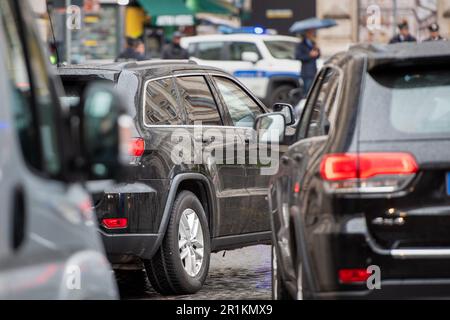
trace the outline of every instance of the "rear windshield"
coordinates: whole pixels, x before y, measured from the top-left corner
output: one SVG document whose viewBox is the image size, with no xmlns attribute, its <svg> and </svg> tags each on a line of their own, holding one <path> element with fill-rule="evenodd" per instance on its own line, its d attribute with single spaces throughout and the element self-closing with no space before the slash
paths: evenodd
<svg viewBox="0 0 450 320">
<path fill-rule="evenodd" d="M 422 69 L 414 70 L 398 69 L 368 74 L 366 79 L 362 107 L 362 118 L 360 139 L 364 141 L 379 140 L 400 140 L 442 138 L 450 138 L 450 68 L 445 68 L 438 70 L 426 70 Z"/>
</svg>

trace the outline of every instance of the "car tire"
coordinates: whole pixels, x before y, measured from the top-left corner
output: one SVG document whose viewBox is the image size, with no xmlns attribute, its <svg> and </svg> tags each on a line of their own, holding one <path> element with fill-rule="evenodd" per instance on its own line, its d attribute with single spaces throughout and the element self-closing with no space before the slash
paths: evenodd
<svg viewBox="0 0 450 320">
<path fill-rule="evenodd" d="M 273 105 L 280 102 L 285 103 L 291 103 L 291 101 L 290 92 L 296 88 L 292 85 L 286 84 L 285 85 L 281 85 L 275 88 L 272 93 L 269 100 L 269 106 L 271 109 Z"/>
<path fill-rule="evenodd" d="M 208 224 L 204 209 L 198 199 L 192 192 L 186 191 L 182 191 L 177 196 L 172 208 L 169 224 L 161 246 L 155 255 L 151 260 L 144 261 L 145 268 L 150 282 L 155 290 L 163 295 L 173 295 L 192 294 L 198 292 L 202 287 L 206 279 L 209 270 L 210 256 L 210 237 Z M 197 231 L 191 232 L 195 227 Z"/>
<path fill-rule="evenodd" d="M 272 244 L 272 299 L 275 300 L 293 300 L 291 295 L 286 287 L 284 282 L 278 270 L 280 270 L 279 264 L 276 253 L 276 248 Z"/>
</svg>

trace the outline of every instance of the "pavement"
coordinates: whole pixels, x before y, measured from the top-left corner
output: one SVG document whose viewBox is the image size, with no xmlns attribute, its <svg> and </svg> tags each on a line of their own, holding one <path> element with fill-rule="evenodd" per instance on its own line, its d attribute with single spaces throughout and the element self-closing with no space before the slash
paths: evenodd
<svg viewBox="0 0 450 320">
<path fill-rule="evenodd" d="M 221 252 L 212 254 L 209 274 L 203 289 L 194 295 L 163 297 L 153 290 L 146 280 L 144 271 L 135 271 L 134 280 L 132 281 L 128 280 L 126 283 L 119 281 L 119 287 L 122 299 L 145 299 L 168 300 L 271 300 L 271 246 L 255 246 L 246 248 L 232 251 Z"/>
</svg>

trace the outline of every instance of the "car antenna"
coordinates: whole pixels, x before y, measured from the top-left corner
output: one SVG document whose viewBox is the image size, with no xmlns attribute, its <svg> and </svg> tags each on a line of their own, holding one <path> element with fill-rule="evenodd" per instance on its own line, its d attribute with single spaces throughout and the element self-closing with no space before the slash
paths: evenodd
<svg viewBox="0 0 450 320">
<path fill-rule="evenodd" d="M 56 56 L 56 63 L 57 67 L 61 67 L 59 52 L 56 40 L 53 23 L 49 7 L 49 1 L 46 1 L 46 7 L 50 25 L 50 27 L 52 35 L 53 45 L 55 50 Z"/>
</svg>

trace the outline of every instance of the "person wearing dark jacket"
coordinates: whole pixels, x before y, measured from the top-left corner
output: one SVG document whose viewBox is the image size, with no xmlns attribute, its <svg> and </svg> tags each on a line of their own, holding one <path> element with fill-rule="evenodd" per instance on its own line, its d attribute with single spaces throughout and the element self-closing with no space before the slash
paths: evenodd
<svg viewBox="0 0 450 320">
<path fill-rule="evenodd" d="M 315 40 L 315 30 L 309 30 L 305 32 L 302 40 L 297 47 L 296 52 L 296 59 L 301 61 L 302 65 L 301 70 L 301 77 L 303 81 L 304 87 L 304 93 L 307 94 L 312 86 L 314 79 L 317 73 L 317 60 L 320 58 L 321 54 L 320 50 L 317 46 Z"/>
<path fill-rule="evenodd" d="M 436 23 L 432 23 L 428 28 L 430 33 L 430 37 L 424 40 L 425 42 L 438 41 L 445 41 L 446 39 L 440 35 L 440 28 L 438 24 Z"/>
<path fill-rule="evenodd" d="M 166 45 L 163 49 L 162 54 L 162 59 L 189 59 L 189 54 L 187 50 L 181 47 L 180 43 L 181 39 L 182 36 L 180 32 L 175 32 L 173 35 L 171 43 Z"/>
<path fill-rule="evenodd" d="M 417 42 L 416 38 L 410 34 L 408 21 L 404 20 L 398 25 L 399 33 L 391 39 L 389 43 L 391 44 L 407 42 Z"/>
<path fill-rule="evenodd" d="M 141 61 L 146 60 L 149 58 L 145 56 L 145 48 L 144 44 L 141 40 L 133 38 L 128 37 L 126 40 L 126 47 L 124 51 L 120 53 L 121 54 L 117 57 L 116 61 L 125 61 L 130 60 Z M 142 48 L 144 48 L 144 52 L 142 52 Z"/>
</svg>

